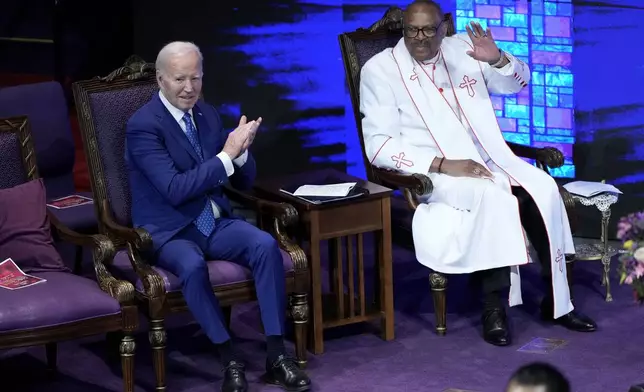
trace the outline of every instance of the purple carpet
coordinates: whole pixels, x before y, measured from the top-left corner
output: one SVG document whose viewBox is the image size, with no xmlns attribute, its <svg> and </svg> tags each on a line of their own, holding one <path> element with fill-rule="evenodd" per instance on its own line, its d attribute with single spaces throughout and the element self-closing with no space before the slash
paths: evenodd
<svg viewBox="0 0 644 392">
<path fill-rule="evenodd" d="M 479 392 L 500 392 L 511 373 L 520 365 L 533 361 L 547 361 L 561 368 L 572 382 L 574 391 L 595 392 L 626 392 L 631 384 L 644 382 L 644 322 L 644 308 L 635 304 L 628 286 L 619 286 L 614 273 L 612 278 L 614 302 L 604 303 L 603 288 L 599 285 L 601 268 L 599 262 L 577 262 L 574 290 L 577 307 L 596 319 L 600 330 L 591 334 L 574 333 L 540 321 L 537 308 L 542 293 L 536 267 L 523 268 L 524 305 L 510 310 L 514 342 L 510 347 L 498 348 L 485 343 L 480 338 L 479 311 L 464 276 L 451 276 L 448 292 L 448 335 L 440 338 L 433 333 L 434 315 L 428 287 L 427 271 L 415 262 L 412 252 L 396 247 L 394 268 L 396 313 L 396 340 L 384 343 L 378 336 L 376 326 L 366 325 L 329 331 L 325 355 L 310 356 L 309 371 L 317 391 L 342 392 L 393 392 L 414 391 L 441 392 L 451 388 Z M 102 336 L 80 341 L 61 343 L 59 350 L 59 374 L 53 377 L 46 371 L 43 346 L 0 352 L 0 391 L 96 392 L 121 390 L 119 361 L 108 360 L 108 348 Z M 168 321 L 168 392 L 201 392 L 218 390 L 221 372 L 210 343 L 188 315 L 177 315 Z M 256 306 L 239 306 L 234 312 L 233 328 L 239 348 L 248 364 L 248 375 L 252 391 L 269 391 L 278 389 L 262 385 L 260 379 L 264 365 L 264 348 Z M 154 379 L 146 334 L 142 331 L 137 337 L 136 377 L 137 391 L 153 391 Z M 564 339 L 565 344 L 546 355 L 516 351 L 534 338 Z"/>
</svg>

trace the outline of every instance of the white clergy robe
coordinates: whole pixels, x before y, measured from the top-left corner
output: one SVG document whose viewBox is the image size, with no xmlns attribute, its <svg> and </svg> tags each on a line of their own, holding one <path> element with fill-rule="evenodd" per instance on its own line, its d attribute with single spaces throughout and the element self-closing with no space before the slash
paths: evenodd
<svg viewBox="0 0 644 392">
<path fill-rule="evenodd" d="M 389 48 L 374 56 L 362 67 L 360 89 L 360 109 L 363 116 L 362 127 L 366 153 L 372 165 L 406 173 L 428 174 L 434 185 L 433 194 L 415 211 L 412 227 L 416 256 L 419 262 L 438 272 L 447 273 L 465 273 L 501 267 L 512 267 L 510 306 L 522 303 L 518 266 L 530 262 L 526 236 L 521 224 L 517 199 L 512 195 L 511 186 L 521 186 L 531 195 L 540 211 L 548 232 L 555 302 L 554 315 L 557 319 L 573 310 L 567 283 L 564 254 L 575 254 L 568 217 L 556 183 L 548 174 L 514 155 L 506 143 L 500 130 L 489 94 L 514 94 L 526 86 L 530 78 L 528 65 L 507 53 L 510 63 L 500 70 L 470 58 L 465 52 L 473 49 L 466 33 L 444 38 L 438 57 L 422 64 L 412 58 L 401 39 L 394 48 Z M 436 157 L 455 160 L 471 159 L 487 167 L 494 175 L 493 180 L 429 173 L 430 165 Z"/>
</svg>

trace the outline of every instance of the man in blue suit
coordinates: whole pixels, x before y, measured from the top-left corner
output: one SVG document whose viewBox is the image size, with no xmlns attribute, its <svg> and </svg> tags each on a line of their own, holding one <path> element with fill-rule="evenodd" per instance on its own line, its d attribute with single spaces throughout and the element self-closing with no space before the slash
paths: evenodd
<svg viewBox="0 0 644 392">
<path fill-rule="evenodd" d="M 217 300 L 211 288 L 206 259 L 228 260 L 248 267 L 253 273 L 263 323 L 267 338 L 266 380 L 288 391 L 305 391 L 310 389 L 310 379 L 286 353 L 283 340 L 286 300 L 284 267 L 277 243 L 271 235 L 242 220 L 233 218 L 230 204 L 223 192 L 223 186 L 229 183 L 241 190 L 251 188 L 256 174 L 256 164 L 248 150 L 263 119 L 248 121 L 243 115 L 237 128 L 229 133 L 224 130 L 219 115 L 213 107 L 199 100 L 202 84 L 202 54 L 196 45 L 185 42 L 174 42 L 165 46 L 158 54 L 156 68 L 159 94 L 135 113 L 127 124 L 126 153 L 132 197 L 133 224 L 149 231 L 154 241 L 154 257 L 157 264 L 180 278 L 184 297 L 190 310 L 206 334 L 216 346 L 224 366 L 223 392 L 246 392 L 248 387 L 243 366 L 236 355 Z"/>
</svg>

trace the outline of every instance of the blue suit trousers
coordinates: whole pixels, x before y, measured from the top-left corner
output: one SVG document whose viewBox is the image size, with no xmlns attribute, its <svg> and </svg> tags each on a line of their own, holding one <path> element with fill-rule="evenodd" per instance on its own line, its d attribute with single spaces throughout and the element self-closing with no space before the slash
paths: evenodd
<svg viewBox="0 0 644 392">
<path fill-rule="evenodd" d="M 194 225 L 190 225 L 181 231 L 158 250 L 156 264 L 179 277 L 182 283 L 182 291 L 188 307 L 197 321 L 211 341 L 216 344 L 222 343 L 230 339 L 218 301 L 212 290 L 206 260 L 224 260 L 239 264 L 251 270 L 254 279 L 263 325 L 267 336 L 280 336 L 284 334 L 284 323 L 286 306 L 285 275 L 282 255 L 274 238 L 269 234 L 242 220 L 222 218 L 216 220 L 215 229 L 209 237 L 205 237 Z"/>
</svg>

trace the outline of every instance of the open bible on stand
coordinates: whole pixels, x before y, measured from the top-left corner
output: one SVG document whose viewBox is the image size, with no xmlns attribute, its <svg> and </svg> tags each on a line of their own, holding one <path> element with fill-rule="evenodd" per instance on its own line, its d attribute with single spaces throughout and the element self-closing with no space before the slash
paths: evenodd
<svg viewBox="0 0 644 392">
<path fill-rule="evenodd" d="M 313 204 L 320 204 L 349 199 L 359 197 L 368 194 L 368 190 L 358 186 L 356 182 L 348 182 L 346 183 L 335 183 L 308 185 L 297 185 L 280 189 L 280 191 L 301 199 Z"/>
<path fill-rule="evenodd" d="M 586 198 L 591 198 L 599 195 L 604 193 L 619 194 L 623 194 L 619 189 L 612 185 L 601 182 L 573 181 L 562 186 L 572 194 L 580 196 Z"/>
</svg>

